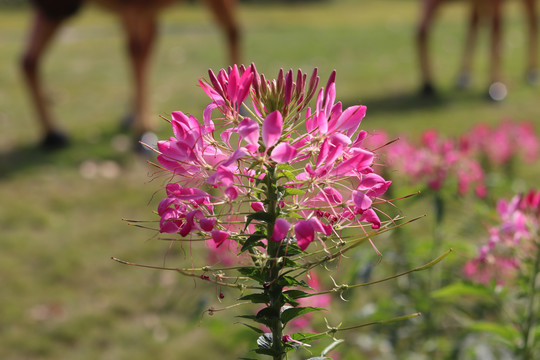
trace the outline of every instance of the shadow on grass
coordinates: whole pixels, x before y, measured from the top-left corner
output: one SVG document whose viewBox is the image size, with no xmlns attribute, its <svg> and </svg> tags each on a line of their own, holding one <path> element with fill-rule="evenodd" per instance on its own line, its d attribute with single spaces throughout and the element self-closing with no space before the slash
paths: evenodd
<svg viewBox="0 0 540 360">
<path fill-rule="evenodd" d="M 418 92 L 414 92 L 402 90 L 380 96 L 370 97 L 361 99 L 360 103 L 364 105 L 368 106 L 370 115 L 376 114 L 395 113 L 402 113 L 416 111 L 426 111 L 426 112 L 443 109 L 455 104 L 473 104 L 486 103 L 490 101 L 487 96 L 483 93 L 468 91 L 463 91 L 453 90 L 442 92 L 440 91 L 432 95 L 423 95 Z M 358 100 L 343 101 L 345 107 L 358 104 Z"/>
<path fill-rule="evenodd" d="M 104 161 L 113 161 L 120 165 L 126 164 L 135 156 L 135 152 L 131 148 L 135 143 L 130 137 L 119 132 L 118 129 L 109 129 L 99 134 L 99 136 L 92 139 L 84 138 L 77 136 L 72 137 L 70 141 L 70 145 L 62 149 L 48 151 L 41 148 L 35 143 L 25 144 L 0 153 L 0 181 L 8 180 L 16 175 L 25 174 L 30 175 L 37 171 L 56 171 L 64 169 L 77 169 L 85 160 Z"/>
</svg>

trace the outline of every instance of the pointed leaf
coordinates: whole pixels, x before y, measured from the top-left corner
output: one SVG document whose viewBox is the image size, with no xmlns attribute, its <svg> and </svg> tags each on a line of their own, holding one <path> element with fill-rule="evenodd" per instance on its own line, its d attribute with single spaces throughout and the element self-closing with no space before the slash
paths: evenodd
<svg viewBox="0 0 540 360">
<path fill-rule="evenodd" d="M 266 246 L 260 240 L 264 239 L 266 237 L 264 234 L 256 233 L 250 236 L 243 244 L 240 252 L 244 252 L 247 251 L 252 248 L 258 246 Z"/>
<path fill-rule="evenodd" d="M 285 190 L 285 194 L 286 196 L 291 195 L 302 195 L 306 193 L 304 192 L 306 191 L 295 188 L 286 188 Z"/>
<path fill-rule="evenodd" d="M 514 344 L 519 339 L 520 335 L 519 331 L 511 324 L 498 323 L 477 321 L 472 324 L 469 327 L 470 330 L 482 332 L 488 332 L 496 335 L 503 339 L 510 344 Z"/>
<path fill-rule="evenodd" d="M 306 282 L 297 280 L 296 278 L 289 276 L 284 275 L 286 276 L 281 276 L 278 281 L 279 286 L 288 287 L 299 286 L 311 289 L 313 290 Z"/>
<path fill-rule="evenodd" d="M 251 320 L 258 323 L 262 324 L 268 327 L 269 327 L 269 320 L 266 318 L 257 318 L 256 316 L 252 315 L 239 315 L 237 317 Z"/>
<path fill-rule="evenodd" d="M 268 303 L 270 302 L 269 295 L 262 293 L 254 293 L 256 294 L 251 294 L 243 296 L 237 300 L 245 301 L 249 301 L 253 303 Z"/>
<path fill-rule="evenodd" d="M 289 308 L 285 310 L 281 313 L 281 320 L 283 324 L 285 324 L 291 320 L 299 316 L 312 312 L 325 310 L 324 308 L 316 307 L 296 307 L 294 308 Z"/>
<path fill-rule="evenodd" d="M 282 293 L 287 296 L 294 299 L 304 298 L 313 296 L 313 294 L 305 292 L 301 290 L 293 289 L 285 291 Z"/>
<path fill-rule="evenodd" d="M 245 323 L 241 322 L 238 322 L 241 324 L 249 328 L 259 334 L 264 334 L 264 331 L 261 329 Z"/>
</svg>

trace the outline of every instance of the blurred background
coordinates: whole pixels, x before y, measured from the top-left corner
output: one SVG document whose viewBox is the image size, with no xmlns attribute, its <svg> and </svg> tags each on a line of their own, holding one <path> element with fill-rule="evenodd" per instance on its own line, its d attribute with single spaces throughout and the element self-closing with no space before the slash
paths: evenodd
<svg viewBox="0 0 540 360">
<path fill-rule="evenodd" d="M 245 354 L 254 336 L 241 325 L 231 325 L 238 309 L 202 316 L 209 305 L 218 308 L 233 304 L 238 293 L 223 289 L 225 297 L 220 304 L 218 289 L 173 274 L 125 266 L 111 260 L 111 256 L 144 264 L 181 266 L 190 262 L 189 248 L 169 248 L 169 243 L 157 240 L 154 232 L 129 226 L 123 219 L 150 220 L 162 194 L 163 179 L 153 179 L 154 169 L 128 149 L 129 137 L 121 132 L 120 123 L 129 110 L 130 80 L 121 29 L 114 15 L 90 5 L 67 22 L 44 60 L 43 74 L 56 118 L 73 139 L 69 148 L 47 154 L 35 147 L 41 136 L 17 66 L 32 15 L 26 1 L 0 0 L 0 359 L 234 359 Z M 430 40 L 438 97 L 422 98 L 414 39 L 420 11 L 420 0 L 356 0 L 239 1 L 238 16 L 242 31 L 243 63 L 255 63 L 259 72 L 272 79 L 280 69 L 301 68 L 308 73 L 318 66 L 322 86 L 333 69 L 337 70 L 337 98 L 346 105 L 365 104 L 368 110 L 362 127 L 372 133 L 382 129 L 394 136 L 417 136 L 428 128 L 451 137 L 468 131 L 477 123 L 498 124 L 503 118 L 540 124 L 540 90 L 525 83 L 525 27 L 519 1 L 511 0 L 506 3 L 503 70 L 509 94 L 504 101 L 495 103 L 486 98 L 489 65 L 487 33 L 482 31 L 474 63 L 473 84 L 468 90 L 457 90 L 454 86 L 464 42 L 467 7 L 465 1 L 446 1 L 439 12 Z M 208 100 L 196 82 L 211 68 L 216 71 L 229 64 L 222 34 L 200 2 L 186 0 L 163 11 L 151 75 L 151 101 L 159 138 L 169 137 L 168 124 L 158 117 L 179 110 L 201 117 Z M 443 359 L 432 350 L 438 348 L 451 358 L 452 346 L 439 339 L 415 339 L 405 351 L 388 339 L 399 335 L 395 325 L 387 325 L 397 331 L 367 328 L 347 335 L 348 345 L 341 350 L 341 359 Z M 356 291 L 348 303 L 339 303 L 328 317 L 337 324 L 342 319 L 369 319 L 373 313 L 383 317 L 392 312 L 392 300 L 379 313 L 374 304 L 389 293 L 401 298 L 395 283 Z M 448 246 L 460 249 L 449 263 L 449 276 L 458 275 L 460 266 L 476 249 L 459 244 L 478 240 L 484 225 L 453 217 L 448 224 Z M 420 244 L 432 226 L 430 201 L 398 204 L 409 217 L 429 214 L 422 224 L 407 231 L 404 241 Z M 500 185 L 498 193 L 537 185 L 540 169 L 537 163 L 514 166 L 514 179 Z M 389 235 L 377 245 L 384 258 L 372 271 L 391 274 L 396 259 L 389 255 L 396 246 Z M 368 245 L 361 250 L 357 262 L 367 266 L 378 258 Z M 427 258 L 420 256 L 411 263 L 422 265 Z M 315 326 L 324 331 L 322 315 Z M 415 189 L 399 190 L 400 197 Z"/>
</svg>

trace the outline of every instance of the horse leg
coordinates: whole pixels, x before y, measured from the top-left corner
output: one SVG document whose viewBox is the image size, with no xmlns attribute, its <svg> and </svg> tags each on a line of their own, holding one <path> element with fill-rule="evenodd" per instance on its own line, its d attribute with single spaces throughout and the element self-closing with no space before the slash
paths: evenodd
<svg viewBox="0 0 540 360">
<path fill-rule="evenodd" d="M 503 0 L 491 0 L 488 10 L 491 22 L 491 58 L 490 81 L 490 85 L 488 89 L 488 96 L 491 100 L 500 101 L 504 99 L 507 94 L 507 90 L 506 86 L 502 81 L 501 65 L 502 61 L 502 5 Z"/>
<path fill-rule="evenodd" d="M 460 89 L 464 89 L 470 86 L 470 77 L 472 66 L 472 60 L 474 57 L 474 51 L 476 47 L 476 41 L 478 33 L 480 17 L 480 10 L 477 2 L 472 0 L 471 4 L 470 15 L 466 37 L 465 46 L 463 54 L 459 73 L 457 81 L 457 87 Z"/>
<path fill-rule="evenodd" d="M 120 15 L 124 29 L 126 33 L 127 50 L 133 78 L 134 92 L 133 96 L 134 106 L 134 130 L 137 136 L 141 136 L 152 129 L 150 111 L 150 102 L 148 96 L 148 78 L 151 60 L 151 55 L 157 32 L 157 13 L 149 11 L 143 7 L 131 6 L 127 5 L 120 10 Z"/>
<path fill-rule="evenodd" d="M 45 16 L 40 10 L 36 10 L 33 16 L 32 23 L 28 40 L 22 56 L 20 64 L 24 80 L 28 88 L 30 97 L 34 107 L 43 135 L 41 146 L 48 149 L 52 149 L 64 147 L 68 144 L 68 140 L 61 132 L 56 129 L 48 104 L 47 97 L 43 88 L 40 73 L 40 67 L 42 58 L 48 46 L 54 37 L 62 22 L 61 20 L 52 20 Z"/>
<path fill-rule="evenodd" d="M 537 11 L 536 0 L 523 0 L 528 28 L 528 55 L 526 73 L 526 80 L 532 85 L 538 85 L 539 81 L 538 64 L 538 15 Z"/>
<path fill-rule="evenodd" d="M 437 9 L 441 3 L 441 0 L 423 0 L 422 4 L 421 17 L 419 25 L 417 29 L 417 40 L 416 38 L 418 56 L 420 65 L 420 73 L 422 85 L 421 91 L 422 95 L 433 95 L 435 91 L 433 84 L 432 70 L 428 53 L 428 37 L 435 15 Z"/>
<path fill-rule="evenodd" d="M 492 84 L 498 82 L 500 82 L 502 78 L 501 73 L 502 51 L 502 0 L 492 0 L 491 25 L 491 57 L 492 63 L 490 73 L 490 80 Z"/>
<path fill-rule="evenodd" d="M 236 0 L 205 0 L 207 5 L 215 17 L 215 18 L 224 31 L 226 36 L 229 50 L 229 59 L 232 64 L 240 64 L 240 30 L 234 14 L 236 5 Z"/>
</svg>

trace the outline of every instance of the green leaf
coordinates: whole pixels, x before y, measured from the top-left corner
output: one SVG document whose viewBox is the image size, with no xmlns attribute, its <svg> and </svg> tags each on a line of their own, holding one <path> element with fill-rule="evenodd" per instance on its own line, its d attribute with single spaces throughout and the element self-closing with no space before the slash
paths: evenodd
<svg viewBox="0 0 540 360">
<path fill-rule="evenodd" d="M 296 243 L 289 243 L 280 248 L 279 255 L 277 256 L 285 256 L 290 257 L 302 253 L 302 251 Z"/>
<path fill-rule="evenodd" d="M 487 322 L 479 321 L 475 322 L 469 326 L 469 329 L 473 331 L 488 332 L 494 334 L 507 341 L 508 343 L 513 344 L 519 339 L 520 335 L 519 331 L 515 327 L 510 324 Z"/>
<path fill-rule="evenodd" d="M 294 308 L 289 308 L 285 310 L 281 313 L 281 320 L 283 324 L 285 324 L 289 321 L 299 316 L 312 312 L 325 310 L 324 308 L 314 307 L 296 307 Z"/>
<path fill-rule="evenodd" d="M 292 289 L 294 290 L 288 290 L 283 292 L 282 294 L 285 300 L 285 302 L 290 304 L 291 306 L 296 307 L 300 305 L 300 303 L 296 300 L 300 298 L 303 298 L 312 296 L 313 295 L 300 290 L 296 290 Z"/>
<path fill-rule="evenodd" d="M 487 300 L 493 300 L 493 293 L 490 288 L 484 285 L 471 283 L 457 282 L 432 292 L 431 296 L 436 299 L 453 301 L 453 300 L 461 298 L 464 296 L 478 296 L 483 298 Z"/>
<path fill-rule="evenodd" d="M 264 244 L 259 240 L 265 239 L 263 238 L 267 237 L 263 234 L 257 232 L 257 233 L 253 234 L 246 240 L 245 241 L 242 247 L 240 252 L 244 252 L 254 247 L 259 246 L 263 246 L 264 248 Z"/>
<path fill-rule="evenodd" d="M 284 298 L 284 303 L 288 303 L 289 305 L 293 307 L 297 307 L 300 306 L 300 303 L 294 299 L 288 298 L 285 295 Z"/>
<path fill-rule="evenodd" d="M 239 315 L 237 317 L 251 320 L 258 323 L 262 324 L 268 327 L 270 326 L 269 323 L 268 319 L 264 317 L 258 318 L 257 316 L 251 315 Z"/>
<path fill-rule="evenodd" d="M 268 295 L 263 293 L 258 293 L 254 294 L 251 294 L 243 296 L 238 300 L 245 301 L 249 301 L 253 303 L 269 303 L 270 300 Z"/>
<path fill-rule="evenodd" d="M 292 290 L 287 290 L 283 292 L 283 296 L 284 295 L 293 299 L 296 299 L 309 297 L 313 296 L 313 294 L 305 292 L 301 290 L 291 289 Z"/>
<path fill-rule="evenodd" d="M 261 272 L 260 269 L 253 267 L 242 267 L 237 269 L 237 271 L 241 274 L 254 280 L 260 283 L 262 283 L 264 279 L 264 277 Z"/>
<path fill-rule="evenodd" d="M 258 211 L 256 212 L 248 215 L 245 227 L 246 229 L 248 226 L 253 220 L 265 222 L 270 222 L 274 220 L 274 217 L 270 214 L 264 211 Z"/>
<path fill-rule="evenodd" d="M 289 217 L 297 219 L 304 219 L 304 217 L 299 214 L 295 212 L 291 211 L 292 212 L 288 212 L 287 215 Z"/>
<path fill-rule="evenodd" d="M 309 342 L 313 341 L 318 340 L 327 336 L 328 336 L 327 333 L 322 333 L 302 332 L 297 332 L 289 335 L 295 340 L 302 342 Z"/>
<path fill-rule="evenodd" d="M 254 350 L 256 353 L 266 355 L 273 356 L 275 355 L 275 351 L 271 349 L 261 349 L 263 348 Z"/>
<path fill-rule="evenodd" d="M 277 170 L 280 171 L 293 171 L 296 169 L 293 166 L 287 163 L 282 163 L 277 165 Z"/>
<path fill-rule="evenodd" d="M 264 331 L 261 329 L 250 325 L 242 322 L 239 323 L 249 328 L 259 334 L 264 334 Z"/>
<path fill-rule="evenodd" d="M 294 174 L 294 173 L 288 170 L 283 170 L 281 173 L 287 178 L 292 181 L 297 181 L 297 179 Z"/>
<path fill-rule="evenodd" d="M 288 258 L 289 257 L 284 257 L 285 260 L 284 261 L 280 266 L 284 268 L 292 268 L 296 269 L 299 267 L 298 263 Z M 280 253 L 280 256 L 285 256 L 285 254 L 281 255 Z"/>
<path fill-rule="evenodd" d="M 278 281 L 278 284 L 283 287 L 290 287 L 299 286 L 311 289 L 314 290 L 304 281 L 300 281 L 293 277 L 284 275 L 286 276 L 281 276 Z"/>
<path fill-rule="evenodd" d="M 306 193 L 304 192 L 306 191 L 295 188 L 285 188 L 285 194 L 286 196 L 295 195 L 302 195 Z"/>
<path fill-rule="evenodd" d="M 278 316 L 277 312 L 273 309 L 269 307 L 265 307 L 258 312 L 256 316 L 258 318 L 263 318 L 270 319 Z"/>
</svg>

